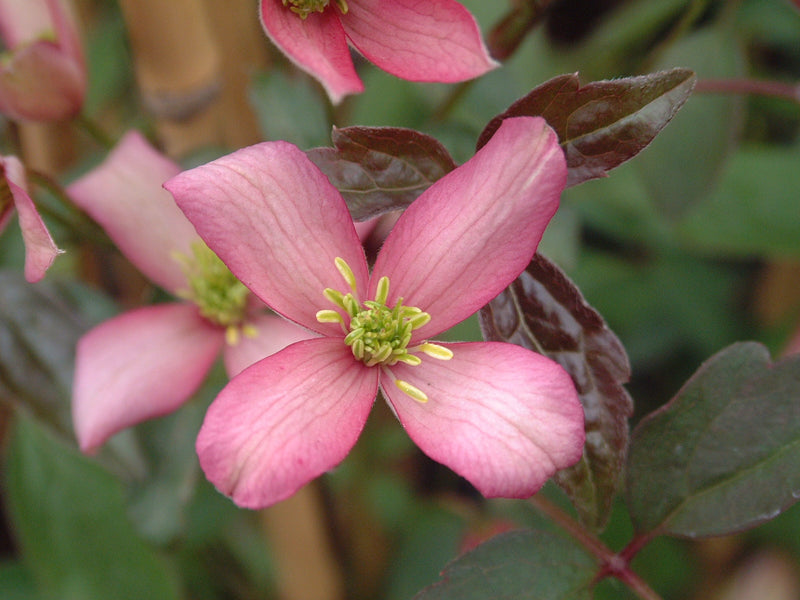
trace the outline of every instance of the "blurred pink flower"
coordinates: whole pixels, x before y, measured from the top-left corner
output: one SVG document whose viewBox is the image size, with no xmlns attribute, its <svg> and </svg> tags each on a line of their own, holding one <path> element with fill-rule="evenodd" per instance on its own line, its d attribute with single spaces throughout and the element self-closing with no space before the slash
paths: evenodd
<svg viewBox="0 0 800 600">
<path fill-rule="evenodd" d="M 82 450 L 90 453 L 117 432 L 145 420 L 175 411 L 197 390 L 222 349 L 227 372 L 231 377 L 250 364 L 295 341 L 309 337 L 308 333 L 279 317 L 260 310 L 264 308 L 205 245 L 161 184 L 180 171 L 179 167 L 152 148 L 138 132 L 128 133 L 102 164 L 70 185 L 67 191 L 72 200 L 101 225 L 123 253 L 148 278 L 185 301 L 154 305 L 128 311 L 93 328 L 80 339 L 77 347 L 72 409 L 75 432 Z"/>
<path fill-rule="evenodd" d="M 320 81 L 335 104 L 346 95 L 361 92 L 365 89 L 354 68 L 348 44 L 352 44 L 357 50 L 378 67 L 398 77 L 412 81 L 453 83 L 477 77 L 499 65 L 489 55 L 476 22 L 468 10 L 454 0 L 331 0 L 260 0 L 260 12 L 263 29 L 276 45 L 298 66 Z"/>
<path fill-rule="evenodd" d="M 27 281 L 33 283 L 42 279 L 57 255 L 61 252 L 56 246 L 27 191 L 26 179 L 23 164 L 14 156 L 0 157 L 0 167 L 2 171 L 0 183 L 0 233 L 6 227 L 15 208 L 17 213 L 25 247 L 25 277 Z"/>
<path fill-rule="evenodd" d="M 569 375 L 553 361 L 517 345 L 492 342 L 440 344 L 428 340 L 471 315 L 509 285 L 529 263 L 546 226 L 556 210 L 566 179 L 565 160 L 554 132 L 539 118 L 506 119 L 494 137 L 469 161 L 435 183 L 405 211 L 385 241 L 371 275 L 342 196 L 300 150 L 284 141 L 258 144 L 178 175 L 164 184 L 206 242 L 259 298 L 279 313 L 321 336 L 294 344 L 258 362 L 232 379 L 210 406 L 196 444 L 201 465 L 210 481 L 242 507 L 264 507 L 291 495 L 305 483 L 341 462 L 355 443 L 380 388 L 409 435 L 424 452 L 466 478 L 485 496 L 528 497 L 558 469 L 572 465 L 581 455 L 584 437 L 582 408 Z"/>
<path fill-rule="evenodd" d="M 86 66 L 80 40 L 68 0 L 0 0 L 0 35 L 7 50 L 0 65 L 0 112 L 15 120 L 47 121 L 64 119 L 76 115 L 82 108 L 87 86 Z"/>
</svg>

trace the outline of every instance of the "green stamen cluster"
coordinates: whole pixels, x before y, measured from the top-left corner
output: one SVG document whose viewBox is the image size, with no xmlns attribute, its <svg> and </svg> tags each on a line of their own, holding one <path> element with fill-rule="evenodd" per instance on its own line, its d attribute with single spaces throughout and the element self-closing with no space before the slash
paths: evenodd
<svg viewBox="0 0 800 600">
<path fill-rule="evenodd" d="M 346 261 L 338 257 L 334 260 L 336 267 L 352 291 L 346 294 L 329 288 L 324 289 L 323 295 L 345 313 L 349 319 L 349 324 L 345 325 L 345 318 L 339 310 L 320 310 L 315 316 L 320 323 L 339 323 L 346 334 L 344 341 L 350 347 L 355 358 L 361 361 L 367 366 L 382 365 L 400 390 L 418 402 L 425 403 L 429 399 L 422 390 L 407 382 L 394 377 L 389 368 L 399 362 L 414 366 L 421 364 L 421 359 L 416 353 L 422 353 L 440 360 L 450 360 L 454 355 L 448 348 L 427 341 L 408 348 L 413 332 L 428 323 L 432 316 L 416 307 L 403 306 L 401 297 L 391 309 L 387 304 L 389 289 L 389 278 L 383 277 L 378 281 L 375 300 L 358 303 L 356 277 Z"/>
<path fill-rule="evenodd" d="M 330 2 L 330 0 L 282 0 L 283 5 L 287 7 L 303 19 L 306 19 L 311 12 L 323 12 Z M 335 0 L 342 14 L 346 14 L 348 11 L 346 0 Z"/>
<path fill-rule="evenodd" d="M 391 366 L 399 362 L 417 366 L 421 361 L 417 356 L 409 353 L 408 348 L 412 336 L 412 332 L 430 321 L 430 315 L 415 307 L 404 306 L 399 298 L 393 308 L 386 305 L 389 286 L 388 278 L 384 277 L 380 280 L 375 300 L 365 301 L 361 306 L 352 293 L 343 294 L 333 289 L 326 289 L 324 295 L 332 302 L 344 310 L 350 319 L 349 326 L 344 330 L 349 331 L 343 341 L 351 347 L 354 356 L 368 366 L 381 365 Z M 345 324 L 340 313 L 331 311 L 337 315 L 331 319 Z M 321 318 L 331 317 L 330 313 L 322 311 Z"/>
<path fill-rule="evenodd" d="M 238 340 L 238 328 L 243 327 L 249 291 L 230 271 L 217 255 L 200 241 L 191 245 L 192 257 L 176 252 L 173 257 L 182 265 L 189 287 L 178 292 L 179 296 L 196 304 L 202 316 L 219 325 L 228 328 L 227 336 L 229 342 L 234 343 Z"/>
</svg>

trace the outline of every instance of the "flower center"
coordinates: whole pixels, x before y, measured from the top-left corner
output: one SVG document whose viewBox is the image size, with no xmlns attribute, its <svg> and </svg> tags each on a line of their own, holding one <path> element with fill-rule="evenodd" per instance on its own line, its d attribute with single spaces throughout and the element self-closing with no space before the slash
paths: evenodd
<svg viewBox="0 0 800 600">
<path fill-rule="evenodd" d="M 201 242 L 196 242 L 191 245 L 192 256 L 176 252 L 172 255 L 180 264 L 187 278 L 188 288 L 178 290 L 177 295 L 196 304 L 201 315 L 213 323 L 226 328 L 226 339 L 232 346 L 238 342 L 240 332 L 252 338 L 256 332 L 252 325 L 245 323 L 247 304 L 249 291 L 230 271 L 217 255 Z"/>
<path fill-rule="evenodd" d="M 320 310 L 316 316 L 320 323 L 339 323 L 345 333 L 344 343 L 350 346 L 354 357 L 370 367 L 380 365 L 391 374 L 388 368 L 400 362 L 413 366 L 420 365 L 421 359 L 416 353 L 423 353 L 434 358 L 449 360 L 453 355 L 449 349 L 434 343 L 424 342 L 409 348 L 413 331 L 425 325 L 431 320 L 431 315 L 417 308 L 403 305 L 403 299 L 399 298 L 392 307 L 387 305 L 389 290 L 389 278 L 384 276 L 378 282 L 375 299 L 360 302 L 357 296 L 356 281 L 352 270 L 344 260 L 337 257 L 334 263 L 351 290 L 347 294 L 327 287 L 323 293 L 326 298 L 344 312 L 345 316 L 338 310 Z M 409 396 L 421 402 L 426 402 L 428 398 L 422 391 L 408 383 L 395 378 L 396 385 Z"/>
<path fill-rule="evenodd" d="M 282 0 L 283 5 L 303 19 L 306 19 L 311 12 L 323 12 L 329 4 L 330 0 Z M 346 0 L 334 0 L 339 9 L 342 14 L 347 14 L 348 10 L 348 6 Z"/>
</svg>

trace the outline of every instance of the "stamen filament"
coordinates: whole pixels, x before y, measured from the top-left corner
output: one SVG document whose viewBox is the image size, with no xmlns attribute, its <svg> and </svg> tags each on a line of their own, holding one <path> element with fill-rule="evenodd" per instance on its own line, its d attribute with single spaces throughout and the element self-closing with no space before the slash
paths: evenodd
<svg viewBox="0 0 800 600">
<path fill-rule="evenodd" d="M 388 277 L 384 276 L 379 279 L 377 286 L 375 301 L 377 303 L 380 305 L 385 305 L 388 298 L 389 288 L 389 281 Z"/>
</svg>

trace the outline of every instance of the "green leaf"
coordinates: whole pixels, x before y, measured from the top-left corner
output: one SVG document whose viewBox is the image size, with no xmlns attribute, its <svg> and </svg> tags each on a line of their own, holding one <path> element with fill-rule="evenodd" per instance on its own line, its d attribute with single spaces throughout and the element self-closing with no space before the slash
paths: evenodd
<svg viewBox="0 0 800 600">
<path fill-rule="evenodd" d="M 742 530 L 773 518 L 800 498 L 800 377 L 800 356 L 772 364 L 766 347 L 750 342 L 731 345 L 704 363 L 669 403 L 643 420 L 632 434 L 627 480 L 628 505 L 636 530 L 641 533 L 661 533 L 692 537 L 722 535 Z"/>
<path fill-rule="evenodd" d="M 7 456 L 6 479 L 10 513 L 25 562 L 45 597 L 62 600 L 175 600 L 179 595 L 163 561 L 138 537 L 127 517 L 121 486 L 103 469 L 71 448 L 61 443 L 27 417 L 19 414 Z"/>
<path fill-rule="evenodd" d="M 694 73 L 686 69 L 673 69 L 641 76 L 594 82 L 581 87 L 577 73 L 558 76 L 539 86 L 523 98 L 514 103 L 503 113 L 491 120 L 479 137 L 478 148 L 482 147 L 494 134 L 504 119 L 519 116 L 542 116 L 557 133 L 566 156 L 568 168 L 568 187 L 587 180 L 605 176 L 608 171 L 628 160 L 644 149 L 672 118 L 690 95 L 695 83 Z"/>
<path fill-rule="evenodd" d="M 630 366 L 623 346 L 598 313 L 587 304 L 577 287 L 553 264 L 538 253 L 524 272 L 480 312 L 481 327 L 486 339 L 514 343 L 545 355 L 559 363 L 572 377 L 584 408 L 587 439 L 581 461 L 557 474 L 556 481 L 571 498 L 582 520 L 594 528 L 601 529 L 607 521 L 626 454 L 628 442 L 628 420 L 633 410 L 632 400 L 622 385 L 630 377 Z"/>
<path fill-rule="evenodd" d="M 262 132 L 267 139 L 288 141 L 302 148 L 308 148 L 325 143 L 330 126 L 325 109 L 325 102 L 312 81 L 302 75 L 291 79 L 280 71 L 274 69 L 265 74 L 260 74 L 254 78 L 250 92 L 250 99 L 259 121 Z"/>
<path fill-rule="evenodd" d="M 599 567 L 596 559 L 570 538 L 552 532 L 539 530 L 524 530 L 498 535 L 448 565 L 442 573 L 442 581 L 427 588 L 415 596 L 415 600 L 485 600 L 489 598 L 501 598 L 505 600 L 588 600 L 592 598 L 591 585 Z"/>
<path fill-rule="evenodd" d="M 681 222 L 679 231 L 690 242 L 701 249 L 718 254 L 751 256 L 755 255 L 779 258 L 800 257 L 800 214 L 797 191 L 800 187 L 800 146 L 791 150 L 783 148 L 742 150 L 733 156 L 716 190 L 695 207 Z"/>
<path fill-rule="evenodd" d="M 73 437 L 68 398 L 71 390 L 75 344 L 87 326 L 65 300 L 64 290 L 49 282 L 32 285 L 26 282 L 17 271 L 0 271 L 0 400 L 18 408 L 23 407 L 67 437 Z"/>
<path fill-rule="evenodd" d="M 308 151 L 307 155 L 328 177 L 331 182 L 342 194 L 355 220 L 362 221 L 390 211 L 404 209 L 426 189 L 456 166 L 448 151 L 434 138 L 410 129 L 383 127 L 347 127 L 333 130 L 332 137 L 334 148 L 316 148 Z"/>
<path fill-rule="evenodd" d="M 743 98 L 730 95 L 698 95 L 693 96 L 670 125 L 634 163 L 649 193 L 663 214 L 673 217 L 679 216 L 696 203 L 715 185 L 735 145 L 736 135 L 741 127 L 743 115 Z M 734 78 L 742 75 L 743 62 L 737 40 L 726 29 L 716 27 L 693 34 L 682 40 L 668 51 L 660 60 L 661 65 L 681 64 L 691 68 L 702 78 Z"/>
</svg>

